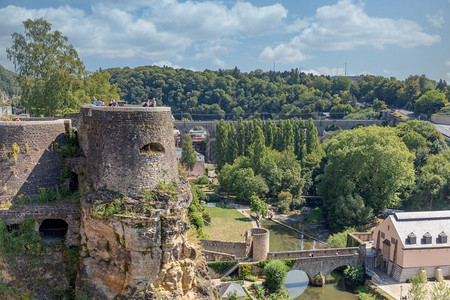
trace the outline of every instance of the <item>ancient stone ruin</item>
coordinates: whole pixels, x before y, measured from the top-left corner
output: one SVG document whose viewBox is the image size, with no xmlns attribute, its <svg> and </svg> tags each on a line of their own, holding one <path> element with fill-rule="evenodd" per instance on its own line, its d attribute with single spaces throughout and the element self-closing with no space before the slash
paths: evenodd
<svg viewBox="0 0 450 300">
<path fill-rule="evenodd" d="M 174 147 L 172 118 L 170 108 L 162 107 L 153 108 L 129 107 L 102 107 L 84 106 L 76 121 L 79 141 L 83 155 L 66 160 L 72 174 L 77 174 L 77 185 L 81 194 L 80 204 L 53 206 L 42 209 L 42 205 L 28 204 L 18 207 L 14 205 L 19 199 L 19 190 L 25 185 L 30 185 L 29 194 L 38 193 L 40 187 L 54 187 L 56 182 L 40 186 L 37 172 L 35 177 L 30 176 L 34 171 L 32 166 L 21 178 L 1 175 L 1 184 L 17 184 L 17 190 L 1 193 L 0 200 L 14 204 L 10 209 L 3 208 L 0 212 L 1 219 L 9 224 L 34 217 L 37 223 L 36 228 L 46 219 L 62 218 L 68 225 L 68 232 L 74 237 L 65 241 L 65 246 L 78 246 L 80 250 L 79 270 L 76 280 L 76 289 L 84 292 L 97 299 L 213 299 L 212 289 L 207 273 L 205 260 L 187 238 L 189 223 L 187 209 L 192 199 L 189 182 L 179 177 Z M 30 160 L 37 165 L 50 163 L 42 158 L 50 146 L 42 143 L 54 143 L 54 134 L 45 140 L 36 141 L 37 146 L 21 132 L 32 132 L 29 122 L 0 122 L 0 135 L 7 150 L 16 142 L 39 150 Z M 59 130 L 62 135 L 71 121 L 45 121 L 50 124 L 62 124 Z M 37 122 L 39 134 L 49 134 L 41 123 Z M 13 162 L 9 159 L 2 161 L 1 168 L 6 169 Z M 51 178 L 60 176 L 47 169 L 46 174 Z M 63 212 L 69 207 L 79 212 L 70 214 Z M 55 156 L 54 161 L 58 167 L 61 163 L 60 158 Z M 2 137 L 6 131 L 8 139 Z M 62 139 L 59 144 L 65 144 Z"/>
</svg>

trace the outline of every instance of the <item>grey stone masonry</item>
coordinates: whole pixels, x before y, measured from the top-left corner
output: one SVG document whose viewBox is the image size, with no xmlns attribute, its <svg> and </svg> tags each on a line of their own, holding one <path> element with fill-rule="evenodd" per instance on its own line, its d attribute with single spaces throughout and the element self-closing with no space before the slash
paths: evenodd
<svg viewBox="0 0 450 300">
<path fill-rule="evenodd" d="M 36 196 L 39 192 L 39 188 L 53 188 L 60 183 L 59 178 L 61 167 L 60 148 L 63 144 L 65 140 L 65 132 L 70 126 L 70 120 L 58 120 L 54 121 L 20 121 L 0 122 L 0 153 L 2 157 L 0 159 L 0 202 L 13 201 L 16 196 L 21 194 L 31 196 Z M 19 151 L 15 157 L 13 155 L 13 146 L 15 143 L 18 147 Z"/>
<path fill-rule="evenodd" d="M 0 219 L 8 224 L 15 224 L 30 219 L 36 219 L 36 230 L 38 230 L 42 222 L 46 219 L 63 219 L 68 225 L 68 229 L 65 242 L 66 246 L 78 245 L 78 238 L 81 214 L 80 204 L 61 203 L 59 204 L 41 204 L 25 205 L 19 208 L 0 209 Z"/>
<path fill-rule="evenodd" d="M 81 146 L 88 162 L 87 167 L 87 177 L 91 179 L 95 190 L 103 188 L 133 196 L 141 194 L 142 188 L 153 189 L 162 181 L 169 183 L 178 181 L 178 171 L 174 145 L 172 115 L 170 108 L 166 107 L 145 108 L 141 107 L 102 107 L 84 106 L 81 110 L 81 116 L 82 120 L 78 132 Z"/>
</svg>

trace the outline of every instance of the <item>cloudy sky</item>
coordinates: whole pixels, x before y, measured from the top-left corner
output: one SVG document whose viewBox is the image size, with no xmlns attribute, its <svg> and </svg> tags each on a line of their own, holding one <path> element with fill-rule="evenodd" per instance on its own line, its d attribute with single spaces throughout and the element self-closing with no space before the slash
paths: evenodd
<svg viewBox="0 0 450 300">
<path fill-rule="evenodd" d="M 275 0 L 207 1 L 155 0 L 0 0 L 0 64 L 13 70 L 11 62 L 7 60 L 5 49 L 11 45 L 11 33 L 24 31 L 20 24 L 28 18 L 34 19 L 43 17 L 69 38 L 69 42 L 74 45 L 88 70 L 94 71 L 100 68 L 149 65 L 163 65 L 200 70 L 209 69 L 214 70 L 238 67 L 243 72 L 257 69 L 282 71 L 297 68 L 317 74 L 343 75 L 346 62 L 348 75 L 371 74 L 404 79 L 409 75 L 422 74 L 436 80 L 445 79 L 450 83 L 450 0 L 295 0 L 279 1 Z"/>
</svg>

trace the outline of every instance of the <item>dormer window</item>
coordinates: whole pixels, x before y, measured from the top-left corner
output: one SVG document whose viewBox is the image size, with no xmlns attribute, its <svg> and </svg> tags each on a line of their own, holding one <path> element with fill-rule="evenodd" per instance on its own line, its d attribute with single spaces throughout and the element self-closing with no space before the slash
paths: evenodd
<svg viewBox="0 0 450 300">
<path fill-rule="evenodd" d="M 447 243 L 447 237 L 446 233 L 442 231 L 438 236 L 438 239 L 439 243 Z"/>
<path fill-rule="evenodd" d="M 424 234 L 423 239 L 423 243 L 426 244 L 431 244 L 432 241 L 432 237 L 430 233 L 428 232 Z"/>
<path fill-rule="evenodd" d="M 408 236 L 407 238 L 407 242 L 410 244 L 416 244 L 416 236 L 412 231 Z"/>
</svg>

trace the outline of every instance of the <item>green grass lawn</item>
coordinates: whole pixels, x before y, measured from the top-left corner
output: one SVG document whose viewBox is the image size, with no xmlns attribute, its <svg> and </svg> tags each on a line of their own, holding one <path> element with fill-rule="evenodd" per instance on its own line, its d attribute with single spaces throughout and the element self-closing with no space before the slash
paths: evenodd
<svg viewBox="0 0 450 300">
<path fill-rule="evenodd" d="M 204 227 L 204 232 L 210 236 L 212 240 L 217 240 L 239 242 L 243 242 L 245 237 L 245 231 L 253 227 L 251 221 L 235 209 L 228 208 L 214 207 L 209 207 L 205 209 L 210 213 L 212 225 Z"/>
</svg>

